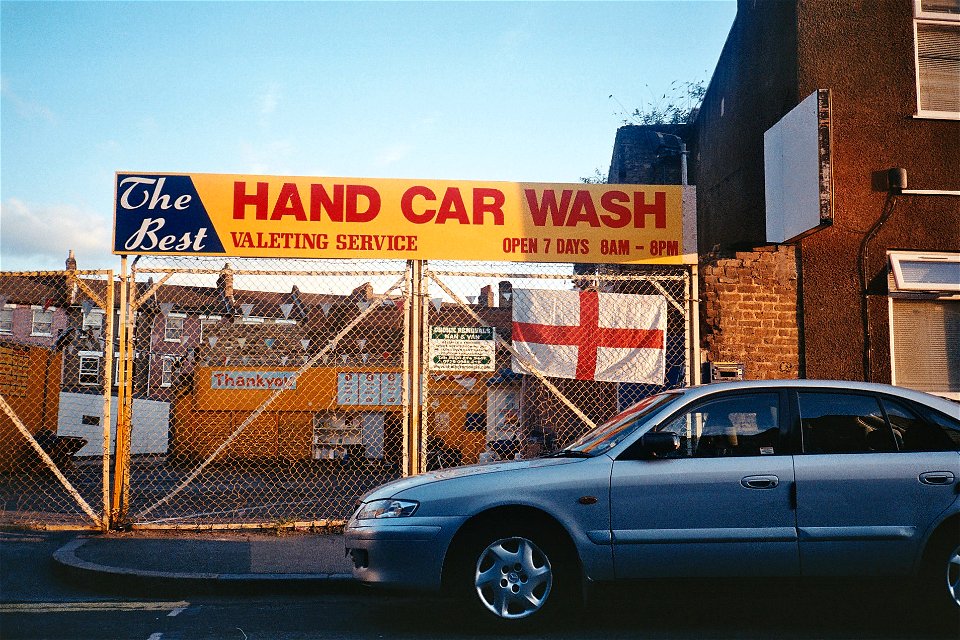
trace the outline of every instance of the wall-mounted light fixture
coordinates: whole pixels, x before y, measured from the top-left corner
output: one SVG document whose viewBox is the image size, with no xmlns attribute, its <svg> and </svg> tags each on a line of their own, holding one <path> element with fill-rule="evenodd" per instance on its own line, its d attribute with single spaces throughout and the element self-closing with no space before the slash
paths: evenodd
<svg viewBox="0 0 960 640">
<path fill-rule="evenodd" d="M 950 196 L 960 196 L 960 191 L 952 190 L 907 189 L 908 181 L 907 170 L 900 167 L 889 168 L 887 173 L 888 181 L 888 187 L 891 194 L 897 195 L 901 194 L 908 195 L 927 195 Z"/>
</svg>

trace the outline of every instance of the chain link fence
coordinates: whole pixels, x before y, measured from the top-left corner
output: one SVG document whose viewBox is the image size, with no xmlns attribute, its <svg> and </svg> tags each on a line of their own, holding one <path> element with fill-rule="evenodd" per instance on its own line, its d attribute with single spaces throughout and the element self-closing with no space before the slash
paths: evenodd
<svg viewBox="0 0 960 640">
<path fill-rule="evenodd" d="M 420 472 L 492 460 L 535 457 L 556 450 L 641 397 L 689 382 L 692 343 L 689 318 L 690 276 L 685 268 L 546 264 L 322 260 L 141 257 L 115 279 L 113 272 L 0 273 L 0 494 L 5 508 L 0 523 L 32 526 L 176 528 L 338 524 L 347 518 L 361 494 L 389 480 Z M 558 346 L 546 357 L 537 340 Z M 532 318 L 549 307 L 548 321 Z M 553 325 L 547 336 L 538 321 Z"/>
<path fill-rule="evenodd" d="M 620 268 L 602 265 L 431 262 L 426 272 L 430 296 L 425 333 L 429 342 L 465 335 L 489 340 L 489 361 L 478 367 L 475 362 L 485 359 L 476 346 L 472 352 L 450 346 L 446 352 L 434 347 L 425 359 L 428 372 L 423 411 L 426 430 L 422 453 L 426 469 L 497 460 L 539 457 L 561 448 L 644 396 L 687 383 L 690 364 L 690 340 L 687 307 L 690 278 L 686 269 L 655 267 Z M 656 342 L 644 342 L 655 325 L 666 333 Z M 549 347 L 521 344 L 525 341 L 550 343 Z"/>
<path fill-rule="evenodd" d="M 199 524 L 300 523 L 325 524 L 345 519 L 362 493 L 401 474 L 402 457 L 404 321 L 409 277 L 404 262 L 237 259 L 231 263 L 202 258 L 140 259 L 131 274 L 137 290 L 133 395 L 143 402 L 132 414 L 150 414 L 132 429 L 128 510 L 122 517 L 139 526 L 175 527 Z"/>
<path fill-rule="evenodd" d="M 105 528 L 107 524 L 111 416 L 110 389 L 113 378 L 115 293 L 113 271 L 67 271 L 49 272 L 0 272 L 0 500 L 3 506 L 0 524 L 48 528 Z"/>
</svg>

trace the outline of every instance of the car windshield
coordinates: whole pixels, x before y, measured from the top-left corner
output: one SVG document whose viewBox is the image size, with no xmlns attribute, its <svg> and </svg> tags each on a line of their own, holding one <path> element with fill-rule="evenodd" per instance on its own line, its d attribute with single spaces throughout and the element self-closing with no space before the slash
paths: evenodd
<svg viewBox="0 0 960 640">
<path fill-rule="evenodd" d="M 678 400 L 682 397 L 682 391 L 671 391 L 650 396 L 637 403 L 585 434 L 576 441 L 558 453 L 558 455 L 600 455 L 614 446 L 630 434 L 643 422 L 643 418 Z"/>
</svg>

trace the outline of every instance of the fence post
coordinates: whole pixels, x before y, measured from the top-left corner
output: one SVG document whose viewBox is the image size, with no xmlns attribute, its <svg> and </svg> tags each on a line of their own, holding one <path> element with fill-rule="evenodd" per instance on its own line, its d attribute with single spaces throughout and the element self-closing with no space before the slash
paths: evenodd
<svg viewBox="0 0 960 640">
<path fill-rule="evenodd" d="M 105 316 L 104 339 L 104 372 L 103 407 L 102 458 L 103 524 L 105 529 L 109 529 L 113 524 L 110 497 L 110 440 L 112 418 L 111 403 L 113 384 L 113 370 L 114 340 L 115 331 L 114 314 L 116 309 L 114 273 L 112 270 L 108 275 L 103 305 Z"/>
<path fill-rule="evenodd" d="M 130 413 L 128 409 L 128 399 L 132 389 L 131 378 L 133 370 L 130 350 L 132 345 L 130 333 L 133 312 L 131 308 L 131 294 L 127 268 L 127 258 L 124 254 L 121 258 L 120 291 L 120 319 L 118 329 L 119 351 L 119 361 L 117 387 L 117 421 L 114 452 L 114 470 L 112 490 L 111 523 L 114 527 L 122 525 L 127 519 L 127 511 L 129 507 L 129 432 Z"/>
<path fill-rule="evenodd" d="M 702 373 L 700 348 L 699 287 L 699 273 L 697 264 L 690 265 L 688 292 L 686 309 L 688 330 L 687 334 L 689 342 L 687 350 L 689 361 L 689 365 L 687 369 L 687 385 L 698 385 L 702 383 Z"/>
<path fill-rule="evenodd" d="M 420 411 L 416 432 L 417 456 L 418 465 L 415 473 L 421 473 L 427 470 L 427 462 L 430 418 L 429 379 L 429 314 L 431 306 L 427 262 L 421 260 L 421 278 L 419 302 L 420 315 L 420 331 L 417 337 L 419 348 L 419 358 L 415 369 L 420 385 L 419 393 Z"/>
<path fill-rule="evenodd" d="M 422 380 L 421 364 L 423 308 L 424 302 L 422 289 L 423 283 L 423 260 L 410 260 L 411 279 L 408 329 L 409 335 L 409 351 L 405 361 L 409 409 L 404 430 L 404 454 L 403 475 L 416 475 L 422 471 L 421 446 L 420 437 L 422 430 L 421 420 Z"/>
</svg>

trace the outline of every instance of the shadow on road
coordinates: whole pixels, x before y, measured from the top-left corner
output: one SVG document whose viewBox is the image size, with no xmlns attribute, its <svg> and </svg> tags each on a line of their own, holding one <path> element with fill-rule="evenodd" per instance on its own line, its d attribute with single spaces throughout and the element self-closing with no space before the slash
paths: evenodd
<svg viewBox="0 0 960 640">
<path fill-rule="evenodd" d="M 937 620 L 919 607 L 904 584 L 869 582 L 806 583 L 772 582 L 691 581 L 598 588 L 585 605 L 524 635 L 525 638 L 566 638 L 611 640 L 621 638 L 729 638 L 784 639 L 835 638 L 920 639 L 956 638 L 960 619 L 951 628 L 949 621 Z M 374 590 L 368 595 L 371 626 L 391 628 L 393 638 L 416 637 L 472 638 L 501 637 L 497 629 L 486 629 L 451 599 L 405 596 L 386 598 Z"/>
</svg>

